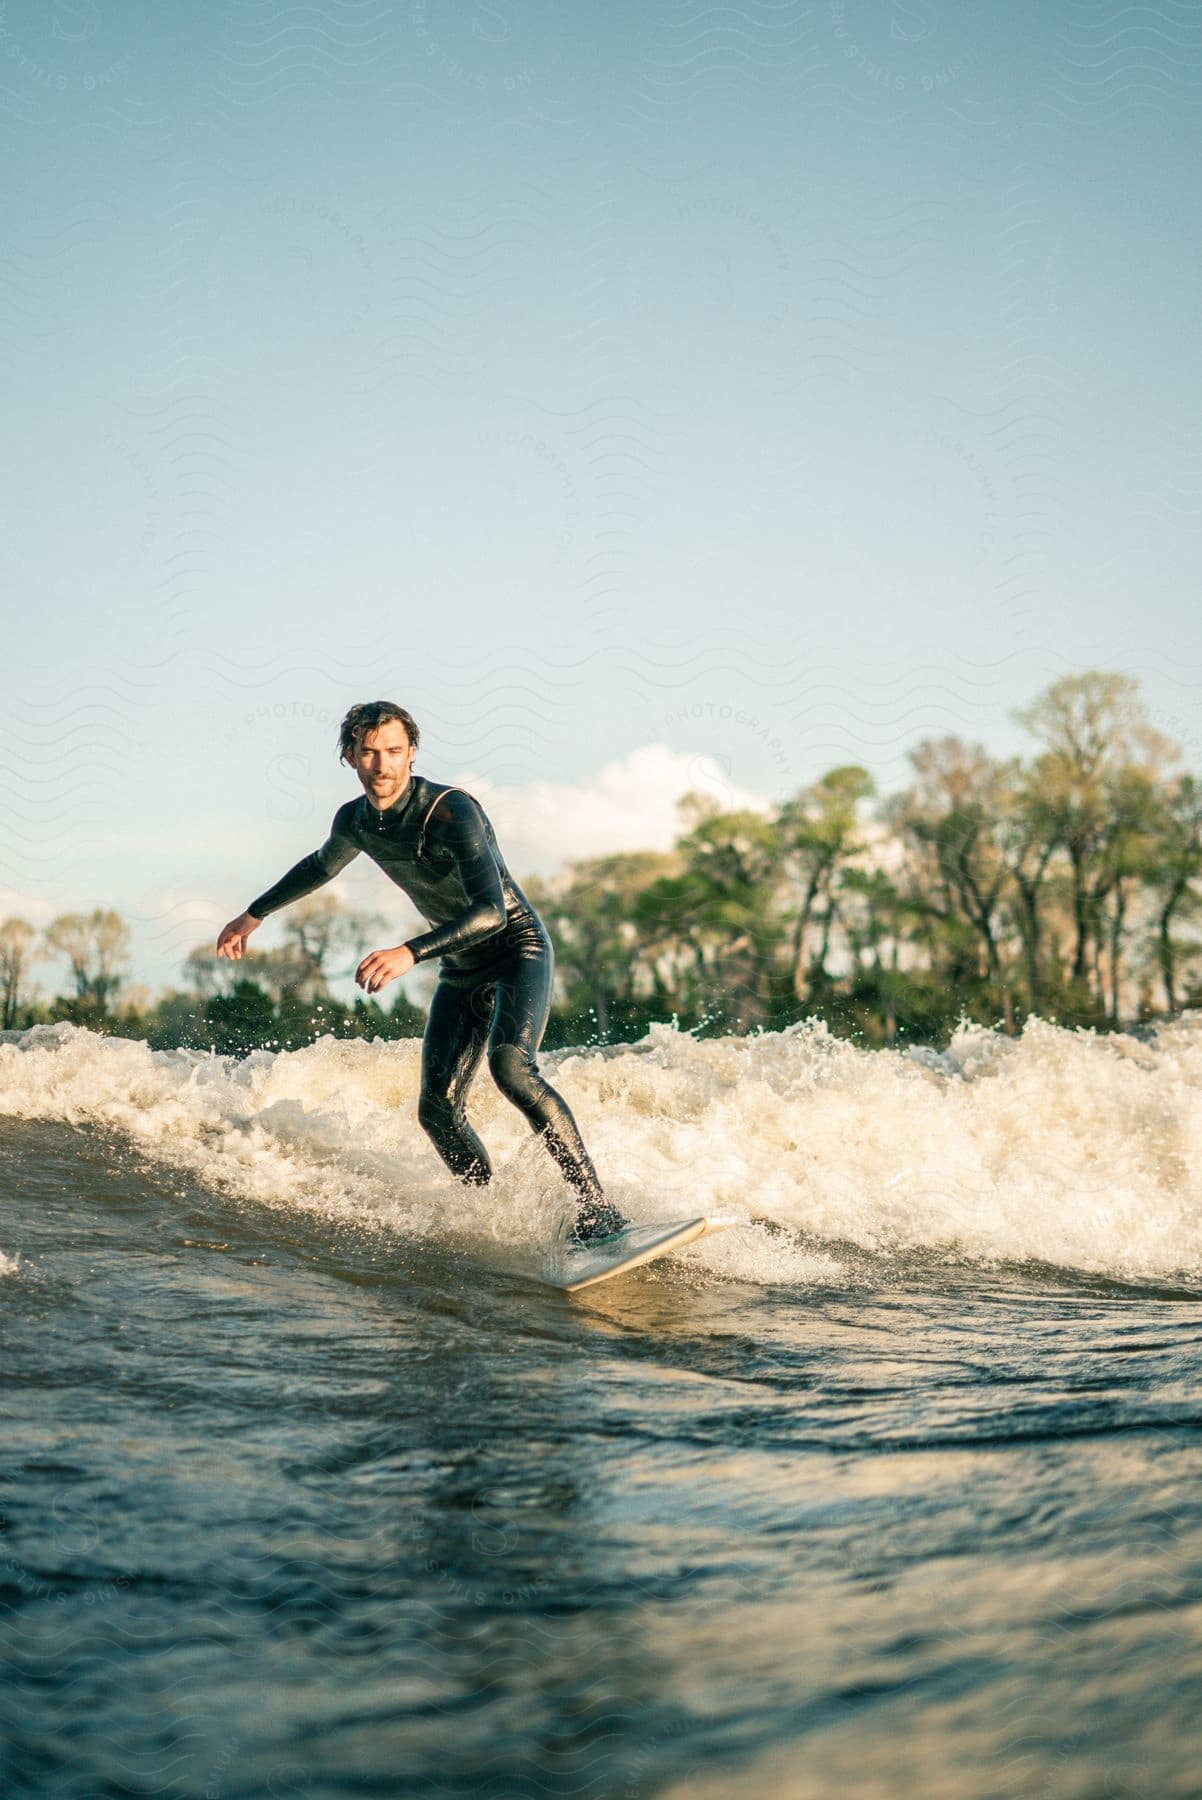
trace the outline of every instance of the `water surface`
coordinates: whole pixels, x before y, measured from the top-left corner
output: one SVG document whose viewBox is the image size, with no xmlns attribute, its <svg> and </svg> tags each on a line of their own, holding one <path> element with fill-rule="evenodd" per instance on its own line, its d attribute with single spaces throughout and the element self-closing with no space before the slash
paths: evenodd
<svg viewBox="0 0 1202 1800">
<path fill-rule="evenodd" d="M 407 1046 L 334 1046 L 235 1066 L 62 1033 L 0 1047 L 0 1365 L 3 1373 L 0 1784 L 5 1794 L 655 1796 L 1197 1795 L 1202 1659 L 1199 1202 L 1191 1135 L 1197 1098 L 1192 1034 L 1133 1057 L 1066 1034 L 1019 1046 L 966 1045 L 939 1067 L 781 1038 L 560 1059 L 560 1073 L 611 1165 L 627 1143 L 626 1205 L 657 1157 L 677 1195 L 704 1175 L 716 1203 L 743 1199 L 746 1225 L 620 1282 L 568 1299 L 537 1279 L 563 1206 L 559 1189 L 483 1089 L 475 1113 L 504 1166 L 494 1194 L 466 1208 L 410 1128 Z M 1059 1111 L 1071 1084 L 1056 1058 L 1085 1065 L 1076 1138 Z M 764 1144 L 733 1131 L 734 1110 L 758 1100 Z M 1042 1167 L 1034 1147 L 1041 1080 L 1049 1113 Z M 1006 1118 L 1015 1155 L 986 1178 Z M 937 1127 L 952 1154 L 921 1163 Z"/>
</svg>

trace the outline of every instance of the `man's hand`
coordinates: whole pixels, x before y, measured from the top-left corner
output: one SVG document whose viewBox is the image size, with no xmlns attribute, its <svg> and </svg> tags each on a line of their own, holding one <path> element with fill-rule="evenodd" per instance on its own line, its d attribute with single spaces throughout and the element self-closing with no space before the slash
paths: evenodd
<svg viewBox="0 0 1202 1800">
<path fill-rule="evenodd" d="M 218 938 L 216 950 L 217 956 L 233 960 L 240 960 L 246 952 L 247 942 L 251 933 L 259 927 L 262 922 L 249 913 L 244 913 L 224 927 Z"/>
<path fill-rule="evenodd" d="M 363 959 L 356 972 L 355 980 L 368 994 L 374 994 L 389 982 L 402 976 L 415 966 L 415 959 L 406 944 L 396 947 L 372 952 Z"/>
</svg>

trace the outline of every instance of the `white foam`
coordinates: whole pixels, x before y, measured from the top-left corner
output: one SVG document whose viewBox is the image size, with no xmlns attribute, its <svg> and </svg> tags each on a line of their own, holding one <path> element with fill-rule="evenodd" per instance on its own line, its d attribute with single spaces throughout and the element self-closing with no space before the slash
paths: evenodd
<svg viewBox="0 0 1202 1800">
<path fill-rule="evenodd" d="M 637 1222 L 720 1211 L 785 1229 L 732 1230 L 701 1241 L 688 1259 L 718 1275 L 758 1281 L 818 1281 L 838 1277 L 840 1245 L 1048 1262 L 1088 1271 L 1151 1278 L 1202 1272 L 1202 1015 L 1189 1015 L 1146 1042 L 1029 1023 L 1020 1040 L 974 1026 L 960 1030 L 946 1053 L 863 1051 L 811 1021 L 779 1033 L 700 1040 L 659 1025 L 639 1045 L 545 1055 L 539 1060 L 570 1103 L 610 1194 Z M 568 1207 L 562 1179 L 522 1119 L 481 1071 L 471 1094 L 470 1117 L 489 1146 L 498 1176 L 490 1190 L 465 1190 L 446 1173 L 416 1121 L 420 1042 L 322 1041 L 305 1050 L 235 1059 L 161 1050 L 63 1025 L 36 1028 L 0 1044 L 0 1114 L 120 1128 L 159 1161 L 190 1169 L 227 1192 L 272 1205 L 310 1209 L 415 1234 L 446 1234 L 534 1248 L 552 1238 Z"/>
</svg>

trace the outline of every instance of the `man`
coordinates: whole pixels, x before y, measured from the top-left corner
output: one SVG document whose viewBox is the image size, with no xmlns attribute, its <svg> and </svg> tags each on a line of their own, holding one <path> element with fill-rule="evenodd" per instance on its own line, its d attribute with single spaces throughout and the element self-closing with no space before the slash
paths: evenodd
<svg viewBox="0 0 1202 1800">
<path fill-rule="evenodd" d="M 502 1092 L 525 1115 L 576 1192 L 579 1204 L 571 1240 L 590 1243 L 621 1230 L 628 1221 L 606 1198 L 566 1101 L 542 1078 L 535 1059 L 548 1018 L 553 978 L 553 949 L 544 925 L 506 868 L 487 815 L 466 791 L 411 773 L 421 734 L 410 713 L 381 700 L 352 706 L 340 726 L 340 760 L 354 766 L 365 795 L 338 808 L 327 842 L 304 858 L 220 932 L 216 954 L 237 961 L 264 917 L 325 884 L 363 850 L 411 899 L 433 928 L 397 947 L 375 951 L 363 958 L 354 978 L 371 995 L 424 960 L 444 958 L 423 1041 L 419 1120 L 445 1163 L 465 1184 L 486 1185 L 493 1171 L 486 1150 L 464 1115 L 468 1088 L 487 1045 L 490 1072 Z"/>
</svg>

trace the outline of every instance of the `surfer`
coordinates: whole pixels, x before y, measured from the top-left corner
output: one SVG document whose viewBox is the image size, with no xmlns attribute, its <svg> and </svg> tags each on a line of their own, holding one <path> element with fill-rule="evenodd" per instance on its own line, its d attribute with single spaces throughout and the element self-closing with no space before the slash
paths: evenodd
<svg viewBox="0 0 1202 1800">
<path fill-rule="evenodd" d="M 323 886 L 363 851 L 407 894 L 433 928 L 395 947 L 373 951 L 361 960 L 354 979 L 370 995 L 427 959 L 443 958 L 423 1040 L 419 1120 L 448 1168 L 467 1185 L 486 1185 L 493 1174 L 486 1148 L 465 1118 L 467 1091 L 487 1046 L 490 1073 L 500 1090 L 528 1119 L 574 1190 L 579 1206 L 570 1241 L 589 1244 L 623 1229 L 628 1222 L 605 1195 L 566 1101 L 541 1075 L 535 1059 L 548 1019 L 553 977 L 553 947 L 543 922 L 511 876 L 497 845 L 491 823 L 477 801 L 463 790 L 411 772 L 421 733 L 409 712 L 387 701 L 352 705 L 340 725 L 339 758 L 354 768 L 365 794 L 337 809 L 327 842 L 305 857 L 221 931 L 216 954 L 234 961 L 244 956 L 249 937 L 269 914 Z"/>
</svg>

